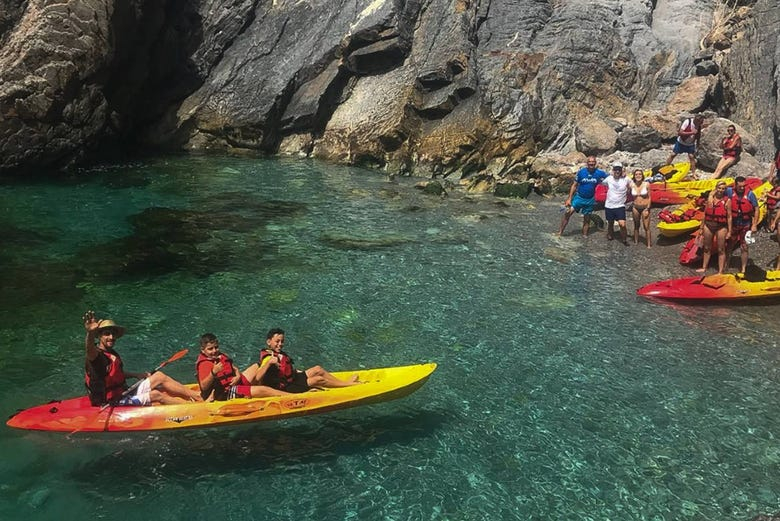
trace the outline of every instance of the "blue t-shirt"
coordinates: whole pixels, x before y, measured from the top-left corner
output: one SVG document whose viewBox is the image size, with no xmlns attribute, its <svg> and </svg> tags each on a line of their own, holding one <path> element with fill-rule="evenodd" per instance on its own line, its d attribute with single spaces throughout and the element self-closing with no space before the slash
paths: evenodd
<svg viewBox="0 0 780 521">
<path fill-rule="evenodd" d="M 592 173 L 585 166 L 577 172 L 576 181 L 578 184 L 577 193 L 581 198 L 588 199 L 594 198 L 596 187 L 608 176 L 603 170 L 595 169 Z"/>
</svg>

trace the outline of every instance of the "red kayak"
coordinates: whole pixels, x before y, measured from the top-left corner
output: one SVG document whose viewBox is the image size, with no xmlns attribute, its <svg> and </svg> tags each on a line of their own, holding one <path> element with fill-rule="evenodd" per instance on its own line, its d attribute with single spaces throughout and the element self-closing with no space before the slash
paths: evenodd
<svg viewBox="0 0 780 521">
<path fill-rule="evenodd" d="M 703 249 L 698 242 L 701 231 L 697 229 L 686 243 L 679 257 L 680 264 L 688 266 L 700 266 L 703 260 Z M 713 236 L 713 241 L 711 251 L 712 254 L 711 261 L 717 260 L 717 237 Z M 727 243 L 727 250 L 732 250 L 737 246 L 737 242 L 735 238 L 729 236 Z"/>
<path fill-rule="evenodd" d="M 689 277 L 653 282 L 637 290 L 639 296 L 694 301 L 726 301 L 763 299 L 780 297 L 780 271 L 763 271 L 754 266 L 749 266 L 746 274 L 726 273 L 728 274 Z"/>
</svg>

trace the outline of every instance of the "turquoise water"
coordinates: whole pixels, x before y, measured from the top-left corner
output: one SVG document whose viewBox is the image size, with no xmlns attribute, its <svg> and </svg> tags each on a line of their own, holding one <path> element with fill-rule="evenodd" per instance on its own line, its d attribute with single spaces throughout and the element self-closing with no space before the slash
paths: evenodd
<svg viewBox="0 0 780 521">
<path fill-rule="evenodd" d="M 268 328 L 282 326 L 297 364 L 343 370 L 434 361 L 440 366 L 423 389 L 402 400 L 319 416 L 234 428 L 130 435 L 50 434 L 0 428 L 0 519 L 156 519 L 481 520 L 514 519 L 621 520 L 742 519 L 780 509 L 780 444 L 777 439 L 779 382 L 777 306 L 673 307 L 640 300 L 633 291 L 645 282 L 689 272 L 673 263 L 676 252 L 608 243 L 601 232 L 583 241 L 573 220 L 564 239 L 554 238 L 560 201 L 537 199 L 520 201 L 454 194 L 445 199 L 422 195 L 407 178 L 394 183 L 374 172 L 303 161 L 183 156 L 94 169 L 58 181 L 10 182 L 1 185 L 0 402 L 4 418 L 18 409 L 83 392 L 83 311 L 91 308 L 129 328 L 117 345 L 130 371 L 148 370 L 211 330 L 242 367 L 252 362 Z M 165 370 L 177 379 L 193 381 L 194 351 Z"/>
</svg>

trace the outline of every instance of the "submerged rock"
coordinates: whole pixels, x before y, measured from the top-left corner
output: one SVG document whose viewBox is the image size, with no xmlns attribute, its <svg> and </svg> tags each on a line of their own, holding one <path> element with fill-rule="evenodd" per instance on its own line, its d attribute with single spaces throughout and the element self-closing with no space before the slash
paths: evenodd
<svg viewBox="0 0 780 521">
<path fill-rule="evenodd" d="M 324 233 L 321 237 L 322 242 L 329 246 L 339 249 L 352 250 L 374 250 L 394 247 L 402 245 L 416 242 L 416 240 L 405 237 L 394 235 L 367 237 L 361 237 L 350 235 L 335 233 Z"/>
</svg>

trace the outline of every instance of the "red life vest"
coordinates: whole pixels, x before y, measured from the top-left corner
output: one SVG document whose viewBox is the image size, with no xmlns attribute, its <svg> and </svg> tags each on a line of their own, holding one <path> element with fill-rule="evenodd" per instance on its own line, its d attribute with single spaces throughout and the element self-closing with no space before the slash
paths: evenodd
<svg viewBox="0 0 780 521">
<path fill-rule="evenodd" d="M 741 147 L 736 146 L 738 136 L 735 132 L 734 136 L 728 136 L 722 139 L 722 143 L 723 153 L 723 157 L 738 157 L 741 152 Z"/>
<path fill-rule="evenodd" d="M 90 394 L 90 400 L 93 405 L 101 405 L 119 399 L 126 388 L 125 383 L 126 377 L 123 371 L 123 364 L 120 356 L 114 350 L 100 350 L 97 358 L 91 362 L 86 360 L 85 367 L 85 384 Z M 97 360 L 102 356 L 106 360 Z"/>
<path fill-rule="evenodd" d="M 743 221 L 752 220 L 753 215 L 755 210 L 751 202 L 748 197 L 748 190 L 745 190 L 745 193 L 740 197 L 735 191 L 731 198 L 732 204 L 732 214 L 734 218 Z"/>
<path fill-rule="evenodd" d="M 712 222 L 720 224 L 726 224 L 728 220 L 726 205 L 727 198 L 724 197 L 720 200 L 713 201 L 713 205 L 705 205 L 705 222 Z"/>
<path fill-rule="evenodd" d="M 232 359 L 221 352 L 216 360 L 207 357 L 200 353 L 196 361 L 196 378 L 199 372 L 198 370 L 200 364 L 208 361 L 211 365 L 208 369 L 213 372 L 213 366 L 217 363 L 222 363 L 223 367 L 221 371 L 217 373 L 214 378 L 219 385 L 215 388 L 215 399 L 220 400 L 226 399 L 228 390 L 231 382 L 235 375 Z M 201 389 L 202 395 L 205 390 Z"/>
<path fill-rule="evenodd" d="M 264 360 L 271 356 L 276 356 L 278 360 L 278 365 L 269 367 L 263 379 L 263 383 L 271 387 L 282 390 L 293 381 L 293 377 L 295 372 L 292 358 L 283 351 L 277 352 L 269 350 L 261 350 L 260 355 L 260 360 L 259 365 L 262 366 Z"/>
</svg>

